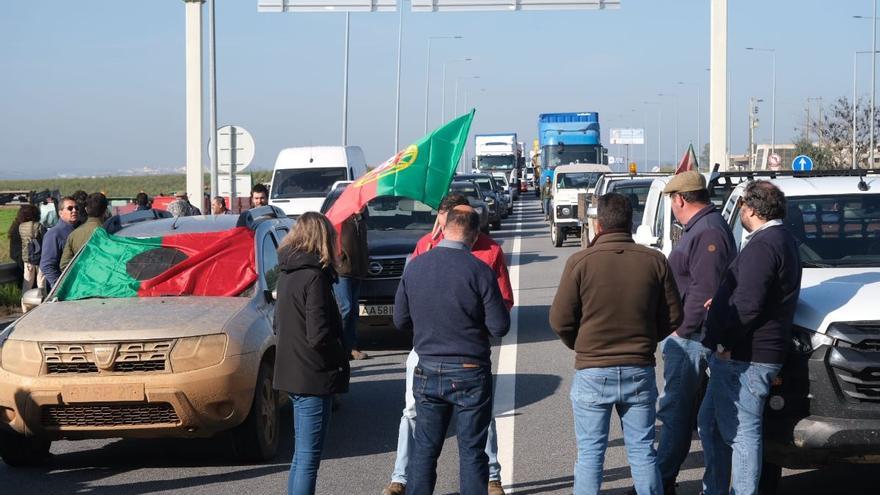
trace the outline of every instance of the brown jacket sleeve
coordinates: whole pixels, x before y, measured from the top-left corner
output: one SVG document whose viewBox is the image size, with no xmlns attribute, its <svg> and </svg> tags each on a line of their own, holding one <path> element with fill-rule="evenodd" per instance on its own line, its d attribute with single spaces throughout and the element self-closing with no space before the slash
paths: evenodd
<svg viewBox="0 0 880 495">
<path fill-rule="evenodd" d="M 578 256 L 572 256 L 567 262 L 559 283 L 557 291 L 550 309 L 549 318 L 551 327 L 567 347 L 574 349 L 582 314 L 582 306 L 580 286 L 580 277 L 575 273 L 577 262 L 583 259 Z"/>
<path fill-rule="evenodd" d="M 678 328 L 681 324 L 683 316 L 681 302 L 681 298 L 673 275 L 667 261 L 663 259 L 661 270 L 664 288 L 665 301 L 661 301 L 658 305 L 657 323 L 658 341 L 662 340 Z"/>
</svg>

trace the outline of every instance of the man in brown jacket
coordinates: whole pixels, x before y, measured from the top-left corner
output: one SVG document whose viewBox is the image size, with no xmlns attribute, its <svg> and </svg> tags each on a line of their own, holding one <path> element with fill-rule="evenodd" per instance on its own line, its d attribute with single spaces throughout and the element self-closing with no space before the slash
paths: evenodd
<svg viewBox="0 0 880 495">
<path fill-rule="evenodd" d="M 341 252 L 337 260 L 336 269 L 338 276 L 338 280 L 334 285 L 335 297 L 341 313 L 343 324 L 343 344 L 352 359 L 359 360 L 368 358 L 367 354 L 359 350 L 356 333 L 359 314 L 359 298 L 361 281 L 368 276 L 369 258 L 367 240 L 367 227 L 363 212 L 359 212 L 348 219 L 342 224 L 340 238 Z"/>
<path fill-rule="evenodd" d="M 566 264 L 550 313 L 550 324 L 566 346 L 576 351 L 575 372 L 571 392 L 578 448 L 574 490 L 575 495 L 597 494 L 601 484 L 605 449 L 607 444 L 611 411 L 615 406 L 622 423 L 625 443 L 636 490 L 640 494 L 663 494 L 654 445 L 655 404 L 657 397 L 654 356 L 657 344 L 677 327 L 682 319 L 681 300 L 673 275 L 662 253 L 633 243 L 631 234 L 632 206 L 625 196 L 611 192 L 598 200 L 597 237 L 589 247 L 571 256 Z"/>
</svg>

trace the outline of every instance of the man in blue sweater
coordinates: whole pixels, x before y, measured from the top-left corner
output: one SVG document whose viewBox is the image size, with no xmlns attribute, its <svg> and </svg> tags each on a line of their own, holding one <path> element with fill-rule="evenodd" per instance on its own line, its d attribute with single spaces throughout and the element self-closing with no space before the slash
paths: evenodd
<svg viewBox="0 0 880 495">
<path fill-rule="evenodd" d="M 492 416 L 491 336 L 502 337 L 509 331 L 510 317 L 500 292 L 493 270 L 469 252 L 479 233 L 479 218 L 475 211 L 453 210 L 448 213 L 443 239 L 435 248 L 411 261 L 404 273 L 396 294 L 394 321 L 397 329 L 413 331 L 414 349 L 420 358 L 413 378 L 413 392 L 416 402 L 415 447 L 409 462 L 408 495 L 432 495 L 436 482 L 436 468 L 451 417 L 455 416 L 458 427 L 461 495 L 487 494 L 488 458 L 485 452 L 489 424 Z"/>
<path fill-rule="evenodd" d="M 71 197 L 66 197 L 61 200 L 59 213 L 60 221 L 45 233 L 41 246 L 40 268 L 46 279 L 47 291 L 55 286 L 61 274 L 60 261 L 66 240 L 78 223 L 79 217 L 76 200 Z"/>
<path fill-rule="evenodd" d="M 791 338 L 791 328 L 801 282 L 801 263 L 796 240 L 781 223 L 786 213 L 786 201 L 783 193 L 769 181 L 754 181 L 746 187 L 739 206 L 740 221 L 748 233 L 745 246 L 726 272 L 720 287 L 711 301 L 706 323 L 706 335 L 703 344 L 715 353 L 709 359 L 710 378 L 708 388 L 700 410 L 698 423 L 706 467 L 703 479 L 703 490 L 706 495 L 728 494 L 749 495 L 757 493 L 762 463 L 762 414 L 771 384 L 784 363 Z"/>
</svg>

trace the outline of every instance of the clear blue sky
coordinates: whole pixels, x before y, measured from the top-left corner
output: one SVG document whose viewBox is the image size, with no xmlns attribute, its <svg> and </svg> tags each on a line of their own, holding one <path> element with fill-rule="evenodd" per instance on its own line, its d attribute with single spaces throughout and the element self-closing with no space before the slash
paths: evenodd
<svg viewBox="0 0 880 495">
<path fill-rule="evenodd" d="M 404 12 L 401 145 L 421 137 L 423 128 L 427 35 L 461 34 L 464 40 L 434 42 L 430 125 L 439 125 L 442 61 L 463 57 L 474 58 L 471 63 L 449 66 L 448 115 L 452 113 L 454 77 L 479 74 L 480 79 L 461 82 L 477 111 L 473 133 L 516 131 L 528 144 L 535 138 L 537 113 L 560 111 L 599 111 L 606 144 L 612 127 L 643 127 L 647 118 L 649 163 L 656 163 L 657 107 L 642 104 L 662 92 L 678 95 L 679 150 L 673 150 L 673 98 L 663 98 L 663 162 L 676 161 L 690 141 L 696 141 L 696 87 L 677 85 L 681 80 L 701 86 L 703 141 L 708 133 L 709 0 L 624 0 L 618 11 L 417 13 Z M 183 0 L 117 1 L 57 1 L 7 0 L 0 15 L 0 178 L 102 173 L 146 167 L 173 168 L 184 164 L 184 5 Z M 217 0 L 219 123 L 240 125 L 250 130 L 256 140 L 255 166 L 269 169 L 281 147 L 340 143 L 344 13 L 257 14 L 257 0 Z M 770 142 L 771 56 L 745 51 L 746 45 L 778 49 L 777 142 L 791 142 L 803 120 L 806 97 L 823 97 L 825 102 L 852 94 L 852 51 L 870 49 L 870 21 L 851 19 L 852 14 L 871 15 L 871 1 L 832 2 L 815 0 L 730 0 L 730 42 L 732 153 L 745 152 L 748 96 L 764 96 L 758 140 Z M 377 164 L 393 153 L 397 13 L 360 13 L 352 15 L 349 142 L 363 146 L 369 162 Z M 870 85 L 870 57 L 861 58 L 859 79 L 860 91 L 867 95 Z M 642 162 L 643 148 L 633 146 L 632 156 Z"/>
</svg>

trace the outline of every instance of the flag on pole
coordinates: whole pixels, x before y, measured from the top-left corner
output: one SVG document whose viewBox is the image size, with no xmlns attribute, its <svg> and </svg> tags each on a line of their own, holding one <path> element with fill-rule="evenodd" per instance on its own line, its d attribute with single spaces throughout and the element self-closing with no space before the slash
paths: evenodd
<svg viewBox="0 0 880 495">
<path fill-rule="evenodd" d="M 399 196 L 419 201 L 436 209 L 446 195 L 465 145 L 474 114 L 474 110 L 449 122 L 398 153 L 348 186 L 326 214 L 339 233 L 342 223 L 359 211 L 372 199 L 379 196 Z"/>
<path fill-rule="evenodd" d="M 170 235 L 161 237 L 135 238 L 112 235 L 102 228 L 96 230 L 75 261 L 59 287 L 57 295 L 60 300 L 74 300 L 94 297 L 113 298 L 175 296 L 237 296 L 257 280 L 253 231 L 244 227 L 238 227 L 227 231 Z"/>
<path fill-rule="evenodd" d="M 693 148 L 693 145 L 691 144 L 685 154 L 682 158 L 675 172 L 677 174 L 688 171 L 693 170 L 699 170 L 698 161 Z"/>
</svg>

